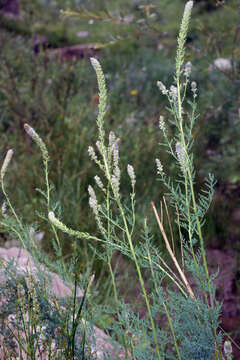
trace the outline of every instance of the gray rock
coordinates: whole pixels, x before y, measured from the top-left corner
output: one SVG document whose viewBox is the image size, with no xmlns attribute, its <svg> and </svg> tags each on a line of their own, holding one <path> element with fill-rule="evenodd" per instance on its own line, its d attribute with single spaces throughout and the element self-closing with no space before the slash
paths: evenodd
<svg viewBox="0 0 240 360">
<path fill-rule="evenodd" d="M 36 280 L 38 279 L 39 271 L 39 267 L 37 267 L 31 255 L 25 249 L 17 247 L 13 247 L 9 249 L 0 248 L 0 257 L 2 260 L 2 267 L 0 261 L 0 280 L 2 284 L 5 281 L 3 267 L 8 261 L 14 259 L 16 267 L 17 267 L 19 276 L 24 275 L 26 280 L 28 274 L 33 275 Z M 95 359 L 103 360 L 105 352 L 109 353 L 112 358 L 116 359 L 123 360 L 125 355 L 121 346 L 116 343 L 113 345 L 113 340 L 100 329 L 95 326 L 93 327 L 94 341 L 90 343 L 91 352 Z M 70 296 L 72 293 L 72 285 L 64 283 L 62 279 L 57 274 L 50 272 L 48 272 L 52 280 L 51 283 L 51 291 L 55 296 L 60 297 Z M 6 360 L 3 350 L 3 346 L 7 340 L 0 334 L 0 360 Z M 48 358 L 48 354 L 44 353 L 36 357 L 36 359 L 47 360 Z M 12 314 L 8 317 L 9 324 L 16 319 L 16 315 Z M 77 294 L 78 297 L 82 297 L 84 292 L 80 289 L 78 289 Z M 22 354 L 24 360 L 28 358 L 24 350 Z M 43 265 L 40 265 L 42 271 L 46 271 Z M 58 349 L 53 349 L 55 351 L 57 356 Z M 4 299 L 0 299 L 0 306 Z M 16 331 L 16 329 L 12 328 L 12 332 Z M 24 333 L 20 336 L 24 337 Z"/>
<path fill-rule="evenodd" d="M 18 15 L 19 13 L 19 1 L 17 0 L 4 0 L 6 1 L 1 1 L 0 5 L 0 9 L 4 11 L 5 12 L 14 13 L 12 14 Z"/>
<path fill-rule="evenodd" d="M 12 17 L 18 17 L 20 12 L 19 0 L 3 0 L 1 1 L 0 2 L 0 12 L 1 10 L 4 14 L 4 15 Z"/>
<path fill-rule="evenodd" d="M 212 71 L 216 69 L 222 71 L 230 71 L 232 68 L 232 63 L 230 59 L 222 58 L 218 58 L 214 60 L 213 64 L 210 65 L 209 70 Z"/>
</svg>

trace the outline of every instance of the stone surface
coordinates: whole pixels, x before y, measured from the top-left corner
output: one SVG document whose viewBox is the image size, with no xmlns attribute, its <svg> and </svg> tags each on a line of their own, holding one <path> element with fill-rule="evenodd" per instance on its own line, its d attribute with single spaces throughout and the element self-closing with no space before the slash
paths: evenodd
<svg viewBox="0 0 240 360">
<path fill-rule="evenodd" d="M 38 274 L 38 270 L 31 256 L 25 249 L 21 248 L 14 247 L 9 249 L 0 248 L 0 257 L 3 261 L 4 264 L 13 258 L 18 269 L 20 274 L 24 274 L 26 278 L 26 272 L 33 275 L 37 281 Z M 124 357 L 123 350 L 120 345 L 116 343 L 114 347 L 111 342 L 111 338 L 107 335 L 100 329 L 95 326 L 94 325 L 93 329 L 95 341 L 95 345 L 90 344 L 91 350 L 95 355 L 95 359 L 104 360 L 104 353 L 109 353 L 112 358 L 121 360 L 125 358 Z M 58 297 L 63 297 L 71 295 L 71 286 L 64 283 L 58 275 L 54 273 L 50 273 L 52 280 L 52 286 L 51 291 Z M 6 339 L 0 336 L 0 360 L 8 360 L 4 357 L 3 348 L 3 344 L 5 344 Z M 38 356 L 38 360 L 47 360 L 48 358 L 47 354 L 44 353 Z M 0 266 L 0 281 L 2 284 L 5 280 L 3 275 L 3 271 Z M 11 320 L 15 320 L 15 315 L 11 315 L 7 318 L 9 319 L 9 324 L 11 324 Z M 83 293 L 81 289 L 78 289 L 78 294 L 77 296 L 81 298 Z M 27 359 L 26 355 L 23 351 L 23 360 Z M 0 299 L 0 305 L 4 299 Z"/>
<path fill-rule="evenodd" d="M 1 0 L 0 3 L 0 10 L 4 12 L 4 13 L 8 15 L 9 14 L 14 16 L 18 16 L 19 14 L 19 9 L 20 11 L 19 5 L 19 1 L 17 0 Z"/>
<path fill-rule="evenodd" d="M 230 59 L 222 58 L 218 58 L 214 60 L 213 64 L 210 65 L 209 70 L 211 71 L 217 69 L 221 71 L 230 71 L 232 68 L 232 63 Z"/>
<path fill-rule="evenodd" d="M 221 327 L 229 334 L 230 334 L 238 345 L 238 347 L 233 344 L 233 348 L 234 360 L 240 360 L 240 350 L 239 346 L 240 342 L 240 294 L 240 289 L 238 285 L 239 281 L 238 277 L 239 271 L 239 261 L 233 251 L 229 250 L 226 251 L 217 249 L 207 249 L 207 258 L 209 270 L 211 274 L 219 271 L 217 278 L 214 281 L 217 291 L 216 290 L 217 299 L 222 302 Z"/>
<path fill-rule="evenodd" d="M 81 59 L 85 57 L 91 57 L 95 55 L 100 50 L 96 48 L 96 44 L 82 44 L 80 45 L 76 45 L 63 47 L 55 49 L 51 49 L 46 52 L 46 55 L 52 56 L 63 61 L 68 61 L 73 59 L 77 60 Z"/>
<path fill-rule="evenodd" d="M 7 261 L 13 258 L 16 260 L 16 263 L 20 273 L 24 273 L 26 271 L 33 274 L 37 278 L 38 274 L 38 270 L 34 263 L 34 262 L 30 254 L 26 250 L 22 248 L 13 247 L 9 249 L 0 248 L 0 256 L 3 260 Z M 58 297 L 70 296 L 71 292 L 70 287 L 68 287 L 56 273 L 48 272 L 52 279 L 52 283 L 51 288 L 52 292 Z M 82 297 L 83 291 L 78 288 L 78 297 Z M 0 271 L 0 276 L 1 281 L 5 280 L 1 278 L 2 275 Z"/>
<path fill-rule="evenodd" d="M 80 38 L 85 38 L 89 36 L 89 31 L 85 30 L 87 31 L 80 31 L 76 33 L 76 36 Z"/>
</svg>

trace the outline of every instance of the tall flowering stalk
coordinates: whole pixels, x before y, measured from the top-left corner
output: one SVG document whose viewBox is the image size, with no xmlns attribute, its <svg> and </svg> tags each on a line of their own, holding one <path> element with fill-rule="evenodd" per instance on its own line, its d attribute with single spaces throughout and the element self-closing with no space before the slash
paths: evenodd
<svg viewBox="0 0 240 360">
<path fill-rule="evenodd" d="M 111 261 L 113 250 L 119 250 L 130 257 L 134 261 L 143 296 L 147 307 L 157 358 L 164 359 L 162 352 L 152 309 L 145 286 L 140 264 L 150 264 L 151 272 L 154 268 L 160 270 L 165 274 L 177 285 L 184 297 L 190 297 L 200 312 L 200 306 L 193 291 L 170 246 L 164 229 L 161 220 L 155 212 L 165 243 L 180 276 L 171 273 L 171 271 L 161 258 L 162 266 L 157 262 L 156 257 L 152 257 L 149 250 L 140 254 L 134 243 L 135 217 L 135 191 L 136 175 L 133 167 L 128 165 L 127 170 L 131 185 L 131 211 L 127 213 L 121 197 L 121 181 L 122 171 L 119 158 L 119 142 L 114 133 L 110 132 L 107 145 L 104 127 L 104 119 L 107 109 L 107 94 L 105 78 L 100 63 L 94 58 L 90 58 L 91 63 L 96 73 L 99 91 L 99 103 L 97 120 L 98 136 L 96 143 L 96 148 L 90 146 L 88 151 L 91 158 L 102 172 L 103 177 L 95 176 L 95 180 L 98 190 L 104 193 L 105 201 L 100 203 L 93 187 L 89 185 L 89 204 L 95 217 L 102 239 L 98 238 L 94 239 L 105 244 L 106 257 L 112 280 L 115 300 L 118 310 L 120 309 L 118 305 L 119 297 Z M 156 158 L 157 172 L 170 193 L 172 202 L 179 211 L 180 232 L 181 242 L 184 238 L 181 227 L 187 231 L 189 246 L 185 243 L 186 249 L 190 251 L 205 297 L 205 301 L 208 307 L 207 291 L 204 287 L 204 278 L 199 261 L 199 256 L 195 253 L 196 235 L 200 241 L 200 248 L 209 292 L 212 298 L 212 289 L 208 272 L 201 228 L 201 221 L 212 199 L 214 179 L 210 176 L 207 184 L 208 188 L 208 197 L 201 196 L 197 202 L 194 190 L 194 174 L 193 157 L 190 151 L 192 144 L 192 130 L 196 117 L 196 107 L 197 87 L 195 82 L 190 83 L 193 96 L 192 110 L 188 117 L 188 123 L 186 123 L 184 104 L 188 85 L 189 85 L 192 66 L 190 62 L 184 64 L 186 38 L 193 5 L 193 1 L 188 1 L 185 8 L 179 34 L 174 83 L 168 90 L 160 80 L 157 84 L 163 95 L 167 96 L 170 104 L 171 112 L 174 116 L 178 132 L 173 142 L 169 138 L 164 118 L 160 116 L 159 127 L 172 155 L 178 164 L 181 179 L 179 183 L 183 186 L 183 193 L 179 185 L 175 188 L 168 178 L 160 160 Z M 180 347 L 181 337 L 178 333 L 168 306 L 164 300 L 162 304 L 171 330 L 178 359 L 181 360 L 182 352 Z M 49 218 L 59 229 L 72 235 L 91 239 L 92 237 L 68 228 L 50 213 Z M 198 324 L 201 325 L 201 314 L 196 315 Z M 128 348 L 128 339 L 124 336 L 125 347 Z M 132 344 L 129 351 L 133 354 Z M 128 358 L 128 350 L 125 354 Z M 209 310 L 211 320 L 211 309 Z"/>
<path fill-rule="evenodd" d="M 130 165 L 128 165 L 127 169 L 130 179 L 132 187 L 132 193 L 131 197 L 132 207 L 133 224 L 132 229 L 130 229 L 126 214 L 120 196 L 120 177 L 121 173 L 119 165 L 119 149 L 117 139 L 115 142 L 115 135 L 110 134 L 109 139 L 109 143 L 110 153 L 105 145 L 104 138 L 103 118 L 106 111 L 106 87 L 104 75 L 99 62 L 95 59 L 91 58 L 91 63 L 96 73 L 99 90 L 99 104 L 97 122 L 99 133 L 99 144 L 98 148 L 102 156 L 104 167 L 99 166 L 104 169 L 104 173 L 108 181 L 108 184 L 111 188 L 113 198 L 118 207 L 122 224 L 122 230 L 124 235 L 127 239 L 129 247 L 129 251 L 134 261 L 143 294 L 149 315 L 158 359 L 162 359 L 160 352 L 157 336 L 156 327 L 153 317 L 149 299 L 148 298 L 146 289 L 144 283 L 142 272 L 140 268 L 134 248 L 132 234 L 133 234 L 135 218 L 134 199 L 135 175 L 134 168 Z M 110 208 L 109 198 L 107 201 L 107 216 L 109 216 Z M 110 235 L 110 228 L 111 222 L 108 222 L 107 228 L 108 230 L 108 235 Z M 112 276 L 113 282 L 115 287 L 115 279 Z M 115 289 L 115 296 L 117 299 L 116 288 Z"/>
<path fill-rule="evenodd" d="M 193 156 L 190 151 L 192 147 L 192 131 L 196 118 L 196 108 L 197 86 L 195 82 L 190 83 L 190 78 L 192 66 L 190 62 L 184 64 L 185 58 L 185 46 L 190 19 L 193 6 L 193 1 L 187 1 L 185 8 L 178 38 L 178 45 L 176 57 L 176 66 L 174 80 L 174 84 L 168 90 L 164 84 L 159 80 L 157 84 L 162 94 L 168 98 L 175 125 L 177 130 L 175 138 L 175 151 L 173 145 L 173 141 L 169 139 L 162 117 L 160 120 L 159 126 L 170 152 L 177 162 L 180 170 L 179 175 L 181 179 L 176 188 L 163 172 L 159 158 L 156 160 L 157 166 L 157 172 L 168 189 L 174 207 L 180 208 L 181 226 L 187 231 L 189 247 L 185 242 L 185 247 L 190 250 L 199 281 L 200 281 L 206 304 L 209 304 L 208 293 L 210 296 L 210 303 L 212 307 L 214 296 L 208 269 L 202 231 L 203 218 L 211 202 L 213 194 L 214 178 L 210 174 L 206 184 L 208 189 L 203 191 L 197 201 L 194 186 L 194 173 Z M 186 90 L 190 84 L 193 97 L 193 101 L 189 103 L 192 109 L 190 113 L 186 115 L 185 108 L 185 104 Z M 196 235 L 200 244 L 200 251 L 205 275 L 202 273 L 199 260 L 199 256 L 194 249 L 197 242 Z M 184 238 L 182 232 L 180 232 L 182 242 Z M 211 320 L 211 310 L 209 306 L 209 314 Z M 205 284 L 205 278 L 207 282 L 207 290 Z M 214 329 L 215 337 L 218 337 Z"/>
</svg>

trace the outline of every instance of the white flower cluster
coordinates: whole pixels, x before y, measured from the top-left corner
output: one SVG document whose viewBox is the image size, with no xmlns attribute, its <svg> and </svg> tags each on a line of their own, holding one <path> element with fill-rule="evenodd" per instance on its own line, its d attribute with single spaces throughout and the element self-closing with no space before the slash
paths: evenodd
<svg viewBox="0 0 240 360">
<path fill-rule="evenodd" d="M 7 153 L 4 160 L 1 170 L 0 174 L 1 178 L 1 181 L 3 181 L 3 179 L 7 170 L 7 168 L 12 158 L 13 154 L 14 153 L 12 149 L 9 149 Z"/>
<path fill-rule="evenodd" d="M 183 172 L 185 172 L 187 167 L 186 153 L 184 148 L 180 142 L 177 142 L 176 145 L 176 152 L 179 163 Z"/>
<path fill-rule="evenodd" d="M 169 91 L 166 87 L 161 81 L 157 81 L 157 85 L 159 89 L 163 95 L 167 95 L 169 98 L 170 102 L 174 102 L 177 98 L 177 87 L 173 85 L 171 85 Z"/>
<path fill-rule="evenodd" d="M 97 158 L 94 148 L 91 146 L 89 146 L 88 149 L 88 153 L 91 159 L 96 162 Z"/>
<path fill-rule="evenodd" d="M 112 142 L 114 138 L 114 142 L 112 146 L 111 147 L 112 156 L 113 160 L 113 173 L 111 177 L 111 179 L 112 189 L 115 197 L 117 198 L 119 197 L 120 181 L 121 172 L 119 166 L 119 143 L 118 139 L 116 140 L 115 141 L 115 136 L 111 135 L 111 140 Z"/>
<path fill-rule="evenodd" d="M 92 57 L 91 59 L 90 57 L 90 61 L 92 65 L 96 72 L 98 71 L 102 71 L 101 66 L 97 59 Z"/>
<path fill-rule="evenodd" d="M 102 181 L 99 176 L 96 175 L 94 178 L 97 185 L 105 194 L 106 192 L 106 190 L 102 182 Z"/>
<path fill-rule="evenodd" d="M 115 134 L 112 130 L 109 134 L 109 143 L 107 148 L 101 140 L 96 141 L 96 146 L 101 156 L 103 161 L 100 161 L 93 147 L 89 145 L 88 152 L 90 157 L 104 172 L 107 178 L 111 183 L 113 193 L 116 199 L 119 197 L 120 181 L 121 173 L 119 165 L 119 145 L 120 139 L 117 139 Z M 93 195 L 93 190 L 91 186 L 89 189 L 90 196 L 89 203 L 94 212 L 96 216 L 98 207 L 96 201 L 96 196 Z M 99 176 L 95 176 L 95 181 L 98 187 L 106 194 L 106 189 L 104 185 Z"/>
<path fill-rule="evenodd" d="M 168 95 L 168 91 L 166 87 L 161 81 L 157 81 L 157 85 L 160 91 L 161 91 L 163 95 Z"/>
<path fill-rule="evenodd" d="M 107 154 L 106 149 L 102 143 L 98 140 L 96 143 L 97 148 L 100 154 L 102 154 L 103 158 L 106 158 Z"/>
<path fill-rule="evenodd" d="M 88 186 L 89 198 L 89 205 L 92 209 L 96 217 L 97 215 L 98 217 L 99 211 L 99 207 L 96 196 L 95 192 L 91 185 Z"/>
<path fill-rule="evenodd" d="M 4 201 L 1 208 L 2 214 L 4 216 L 6 216 L 7 208 L 7 203 Z"/>
<path fill-rule="evenodd" d="M 116 140 L 116 137 L 114 132 L 112 131 L 110 131 L 109 136 L 109 147 L 111 150 Z"/>
<path fill-rule="evenodd" d="M 185 7 L 185 11 L 189 11 L 188 12 L 192 10 L 193 6 L 193 1 L 188 1 Z"/>
<path fill-rule="evenodd" d="M 191 84 L 191 90 L 193 93 L 193 97 L 196 98 L 197 96 L 197 84 L 194 80 Z"/>
<path fill-rule="evenodd" d="M 232 346 L 230 341 L 225 341 L 224 344 L 224 352 L 227 357 L 227 360 L 230 359 L 232 359 Z"/>
<path fill-rule="evenodd" d="M 118 168 L 116 168 L 114 173 L 111 178 L 112 187 L 114 195 L 117 198 L 119 198 L 120 181 L 120 169 Z"/>
<path fill-rule="evenodd" d="M 157 173 L 159 175 L 163 176 L 164 174 L 163 167 L 161 162 L 158 158 L 154 161 L 156 161 Z"/>
<path fill-rule="evenodd" d="M 96 154 L 96 153 L 93 147 L 91 146 L 89 146 L 88 149 L 88 153 L 92 161 L 94 161 L 101 169 L 102 167 L 102 165 Z M 96 143 L 96 144 L 98 148 L 99 143 L 98 145 L 99 142 Z"/>
<path fill-rule="evenodd" d="M 112 149 L 113 157 L 113 164 L 116 169 L 118 167 L 119 159 L 119 148 L 118 143 L 119 142 L 115 141 L 113 147 L 112 146 L 113 151 Z"/>
<path fill-rule="evenodd" d="M 177 97 L 177 87 L 176 87 L 173 85 L 171 85 L 169 93 L 170 101 L 172 102 L 176 101 Z"/>
<path fill-rule="evenodd" d="M 164 118 L 165 117 L 161 116 L 159 118 L 159 127 L 161 131 L 165 132 L 165 123 Z"/>
<path fill-rule="evenodd" d="M 184 74 L 186 78 L 189 78 L 191 74 L 192 69 L 192 65 L 190 61 L 186 63 L 184 67 Z"/>
<path fill-rule="evenodd" d="M 50 159 L 49 158 L 47 149 L 45 144 L 38 134 L 37 134 L 35 130 L 27 124 L 25 122 L 24 127 L 24 128 L 26 132 L 36 143 L 40 148 L 42 153 L 43 158 L 46 160 Z"/>
<path fill-rule="evenodd" d="M 136 182 L 136 178 L 133 166 L 129 164 L 128 163 L 127 170 L 128 174 L 130 178 L 132 187 L 134 188 Z"/>
</svg>

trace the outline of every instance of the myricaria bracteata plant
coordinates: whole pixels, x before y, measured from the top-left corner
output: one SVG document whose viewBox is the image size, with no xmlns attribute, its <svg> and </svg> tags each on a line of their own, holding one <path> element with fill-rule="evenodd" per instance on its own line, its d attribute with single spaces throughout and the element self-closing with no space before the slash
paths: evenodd
<svg viewBox="0 0 240 360">
<path fill-rule="evenodd" d="M 170 243 L 162 219 L 154 203 L 152 203 L 153 212 L 160 230 L 160 237 L 164 242 L 172 264 L 167 264 L 159 252 L 157 241 L 152 236 L 147 220 L 143 218 L 143 231 L 140 235 L 136 228 L 137 215 L 135 209 L 136 196 L 135 191 L 137 175 L 133 166 L 129 164 L 126 169 L 121 169 L 120 152 L 120 140 L 112 130 L 107 137 L 104 127 L 104 118 L 107 108 L 107 89 L 103 71 L 98 59 L 91 58 L 91 64 L 96 73 L 99 91 L 99 103 L 97 121 L 98 136 L 95 147 L 89 145 L 88 152 L 91 159 L 99 169 L 100 173 L 94 177 L 95 186 L 88 185 L 89 204 L 98 227 L 98 235 L 71 229 L 61 219 L 57 204 L 51 201 L 52 188 L 49 184 L 48 171 L 49 156 L 46 146 L 34 129 L 25 124 L 25 131 L 41 149 L 44 168 L 46 190 L 41 192 L 45 199 L 48 216 L 42 214 L 42 218 L 49 221 L 54 237 L 54 246 L 61 273 L 68 280 L 71 276 L 71 271 L 76 274 L 76 259 L 81 248 L 81 240 L 87 241 L 102 261 L 106 261 L 111 279 L 114 307 L 109 309 L 109 313 L 114 315 L 114 323 L 107 326 L 104 330 L 109 333 L 124 347 L 124 358 L 140 360 L 152 359 L 205 360 L 224 360 L 221 332 L 219 330 L 219 319 L 221 308 L 215 297 L 214 276 L 210 276 L 208 269 L 202 229 L 205 214 L 209 207 L 213 196 L 214 178 L 210 174 L 203 191 L 196 195 L 194 184 L 195 170 L 194 166 L 192 129 L 198 116 L 196 112 L 197 86 L 194 81 L 190 81 L 191 63 L 185 63 L 185 44 L 194 1 L 187 1 L 185 8 L 179 34 L 176 61 L 176 68 L 173 85 L 168 89 L 160 80 L 157 84 L 162 94 L 168 97 L 170 122 L 176 129 L 174 137 L 169 138 L 167 121 L 160 115 L 159 126 L 164 140 L 162 144 L 166 149 L 179 169 L 178 178 L 172 179 L 168 173 L 168 169 L 163 167 L 160 159 L 156 158 L 157 174 L 168 193 L 163 199 L 165 211 L 171 228 L 167 202 L 175 211 L 179 237 Z M 134 303 L 127 306 L 119 290 L 114 265 L 113 256 L 117 251 L 132 261 L 135 267 L 143 302 L 146 310 L 143 318 L 134 311 Z M 86 358 L 84 347 L 88 342 L 86 329 L 78 318 L 82 313 L 83 301 L 77 311 L 76 298 L 77 281 L 75 276 L 75 289 L 73 295 L 73 314 L 72 327 L 67 333 L 66 354 L 72 359 L 96 359 L 90 352 Z M 5 189 L 3 180 L 13 152 L 9 150 L 1 171 L 2 188 L 11 214 L 15 219 L 11 226 L 12 233 L 17 227 L 16 235 L 20 237 L 23 244 L 27 243 L 27 236 L 21 219 L 16 215 Z M 62 257 L 61 241 L 58 229 L 73 238 L 73 256 L 69 271 Z M 130 197 L 126 200 L 121 193 L 121 180 L 122 176 L 129 176 Z M 75 338 L 76 330 L 82 326 L 84 341 L 77 349 Z M 187 99 L 187 91 L 190 87 L 193 99 Z M 0 223 L 7 228 L 11 221 Z M 113 358 L 106 352 L 105 359 Z M 180 256 L 176 254 L 180 248 Z"/>
</svg>

